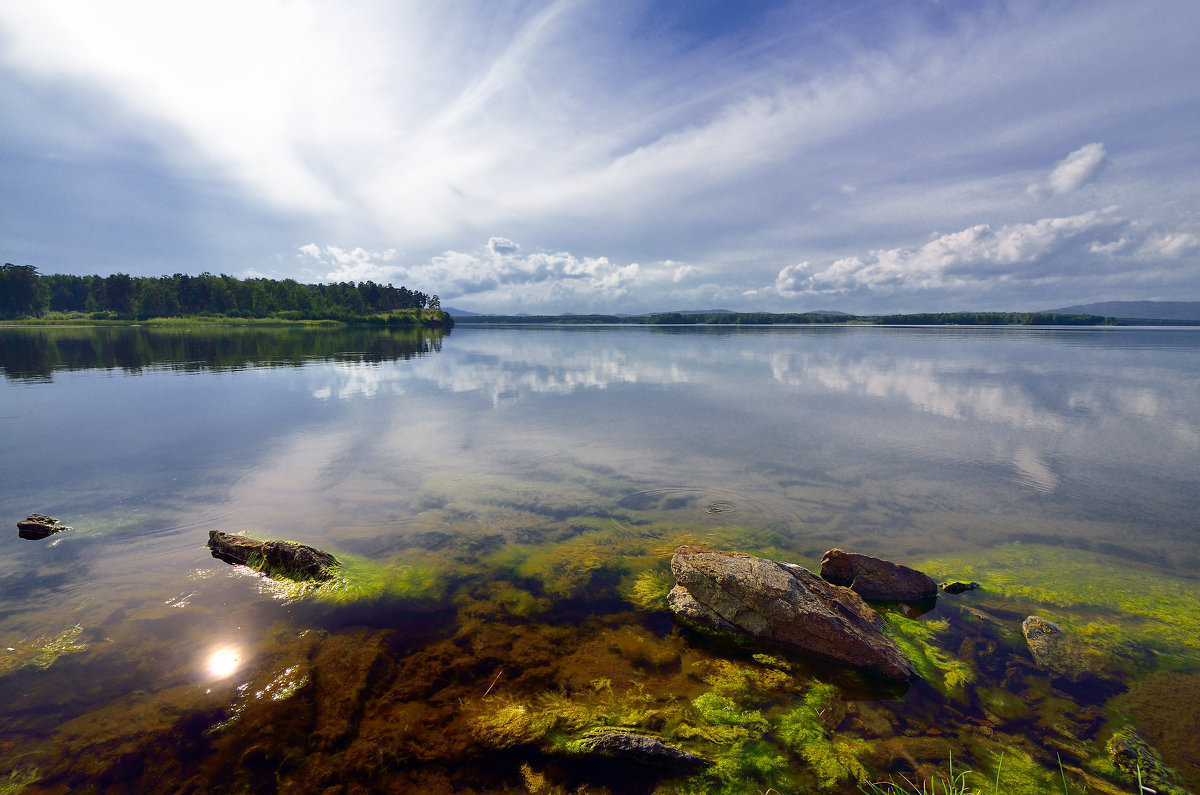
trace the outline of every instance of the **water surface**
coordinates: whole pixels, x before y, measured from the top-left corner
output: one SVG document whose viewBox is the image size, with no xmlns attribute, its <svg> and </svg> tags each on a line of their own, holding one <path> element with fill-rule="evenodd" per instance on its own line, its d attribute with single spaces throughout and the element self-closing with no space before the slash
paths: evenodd
<svg viewBox="0 0 1200 795">
<path fill-rule="evenodd" d="M 590 717 L 555 722 L 554 733 L 620 724 L 679 739 L 711 757 L 780 745 L 779 715 L 815 682 L 835 682 L 845 719 L 825 728 L 830 737 L 867 737 L 875 746 L 872 771 L 906 771 L 938 760 L 878 750 L 907 732 L 940 738 L 938 749 L 993 765 L 990 743 L 1018 747 L 1039 770 L 1054 759 L 1045 712 L 1054 706 L 1081 772 L 1122 717 L 1136 722 L 1186 775 L 1196 775 L 1167 720 L 1148 721 L 1134 698 L 1146 676 L 1187 677 L 1200 663 L 1192 625 L 1177 618 L 1200 603 L 1200 332 L 1184 329 L 774 327 L 762 328 L 459 328 L 450 334 L 280 329 L 0 329 L 0 512 L 11 530 L 0 536 L 0 638 L 11 651 L 1 674 L 0 769 L 56 792 L 90 781 L 100 789 L 316 788 L 320 781 L 444 791 L 527 791 L 541 774 L 551 786 L 674 791 L 702 785 L 648 774 L 614 780 L 547 751 L 547 739 L 500 741 L 487 729 L 504 708 L 547 709 L 547 692 Z M 785 558 L 814 568 L 833 545 L 984 582 L 984 591 L 942 599 L 926 620 L 947 622 L 938 648 L 978 669 L 971 687 L 949 694 L 922 682 L 902 694 L 874 690 L 794 659 L 787 680 L 730 691 L 727 664 L 759 676 L 776 669 L 682 632 L 644 597 L 664 575 L 672 549 L 687 540 Z M 357 585 L 336 595 L 300 595 L 212 558 L 204 544 L 211 529 L 312 543 L 352 562 Z M 1010 636 L 1029 612 L 1046 614 L 1085 634 L 1113 660 L 1121 684 L 1082 690 L 1037 679 L 1027 652 Z M 706 691 L 759 710 L 772 728 L 721 743 L 697 735 Z M 14 522 L 37 510 L 76 528 L 39 542 L 17 538 Z M 745 778 L 758 790 L 804 781 L 812 765 L 784 754 L 784 766 Z M 650 691 L 657 718 L 629 717 L 630 698 Z M 975 647 L 988 641 L 1012 664 L 990 672 Z M 968 606 L 997 621 L 991 641 L 972 628 Z M 1012 714 L 1012 696 L 1043 706 Z"/>
</svg>

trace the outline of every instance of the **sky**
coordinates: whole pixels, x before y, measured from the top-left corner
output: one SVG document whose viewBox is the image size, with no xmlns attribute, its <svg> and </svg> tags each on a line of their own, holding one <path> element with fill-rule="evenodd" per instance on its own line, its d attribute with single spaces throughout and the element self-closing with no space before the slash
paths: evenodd
<svg viewBox="0 0 1200 795">
<path fill-rule="evenodd" d="M 208 0 L 201 2 L 0 0 L 0 258 L 48 273 L 157 275 L 206 272 L 318 282 L 374 280 L 437 294 L 443 306 L 486 313 L 640 312 L 682 310 L 897 312 L 1035 310 L 1101 300 L 1200 300 L 1200 4 L 1192 0 L 954 0 L 422 1 Z"/>
</svg>

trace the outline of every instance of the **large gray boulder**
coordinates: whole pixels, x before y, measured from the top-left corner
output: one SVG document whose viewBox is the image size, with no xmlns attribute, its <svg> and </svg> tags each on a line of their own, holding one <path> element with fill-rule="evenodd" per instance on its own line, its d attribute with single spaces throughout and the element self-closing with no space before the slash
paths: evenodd
<svg viewBox="0 0 1200 795">
<path fill-rule="evenodd" d="M 228 563 L 245 565 L 274 578 L 284 578 L 299 581 L 327 581 L 335 576 L 333 570 L 341 564 L 332 554 L 316 548 L 298 543 L 282 541 L 260 541 L 214 530 L 210 531 L 208 544 L 213 556 Z"/>
<path fill-rule="evenodd" d="M 826 552 L 822 559 L 820 576 L 828 582 L 850 588 L 868 601 L 885 602 L 909 602 L 935 598 L 938 593 L 938 586 L 934 580 L 918 570 L 869 556 L 834 548 Z"/>
<path fill-rule="evenodd" d="M 916 675 L 910 661 L 882 631 L 883 619 L 852 590 L 827 583 L 803 567 L 732 552 L 713 551 L 685 545 L 675 552 L 671 564 L 677 583 L 668 596 L 669 607 L 682 621 L 701 629 L 747 638 L 837 661 L 889 680 L 908 681 Z"/>
</svg>

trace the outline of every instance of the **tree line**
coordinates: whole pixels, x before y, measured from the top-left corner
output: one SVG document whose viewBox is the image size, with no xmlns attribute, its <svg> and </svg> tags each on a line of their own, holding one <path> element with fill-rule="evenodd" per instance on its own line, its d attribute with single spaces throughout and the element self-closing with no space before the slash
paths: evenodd
<svg viewBox="0 0 1200 795">
<path fill-rule="evenodd" d="M 862 316 L 837 313 L 747 313 L 726 312 L 704 313 L 682 313 L 672 312 L 633 316 L 601 315 L 571 315 L 503 316 L 481 315 L 459 318 L 458 322 L 466 325 L 549 324 L 565 325 L 614 324 L 661 326 L 724 325 L 810 325 L 814 324 L 903 325 L 1120 325 L 1115 319 L 1092 315 L 1033 312 L 976 312 L 930 313 L 878 316 Z"/>
<path fill-rule="evenodd" d="M 241 279 L 223 274 L 202 273 L 196 277 L 178 273 L 171 276 L 137 277 L 119 273 L 108 276 L 40 275 L 35 266 L 6 264 L 0 267 L 0 318 L 40 317 L 48 312 L 84 314 L 95 318 L 142 319 L 161 317 L 207 316 L 255 318 L 356 320 L 401 310 L 440 309 L 439 297 L 402 286 L 384 285 L 370 281 L 321 284 L 303 284 L 291 279 L 279 280 L 260 278 Z"/>
</svg>

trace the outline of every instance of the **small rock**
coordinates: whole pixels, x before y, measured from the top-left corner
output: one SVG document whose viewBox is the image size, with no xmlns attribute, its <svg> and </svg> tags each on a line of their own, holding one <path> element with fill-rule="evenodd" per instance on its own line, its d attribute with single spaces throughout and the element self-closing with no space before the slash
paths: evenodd
<svg viewBox="0 0 1200 795">
<path fill-rule="evenodd" d="M 37 513 L 32 513 L 24 520 L 17 522 L 20 538 L 35 540 L 43 539 L 53 534 L 73 529 L 67 526 L 58 524 L 58 519 Z"/>
<path fill-rule="evenodd" d="M 956 595 L 964 592 L 977 590 L 981 588 L 980 584 L 974 581 L 970 582 L 951 581 L 940 584 L 940 589 L 949 594 Z"/>
<path fill-rule="evenodd" d="M 308 580 L 325 581 L 334 578 L 332 570 L 341 564 L 332 554 L 310 546 L 286 541 L 259 541 L 214 530 L 210 531 L 208 544 L 214 557 L 232 564 L 245 565 L 275 578 L 283 578 L 300 581 Z"/>
<path fill-rule="evenodd" d="M 628 759 L 647 766 L 675 770 L 698 770 L 712 765 L 710 761 L 701 757 L 668 745 L 653 737 L 626 732 L 612 731 L 604 731 L 592 735 L 589 739 L 590 748 L 594 753 Z"/>
<path fill-rule="evenodd" d="M 938 588 L 934 580 L 923 573 L 908 567 L 857 553 L 851 553 L 835 548 L 826 552 L 821 561 L 821 577 L 832 584 L 848 587 L 869 601 L 888 602 L 905 602 L 922 600 L 937 596 Z"/>
<path fill-rule="evenodd" d="M 1104 679 L 1104 673 L 1099 667 L 1103 656 L 1084 645 L 1056 624 L 1037 616 L 1030 616 L 1022 623 L 1022 631 L 1035 662 L 1042 669 L 1071 683 L 1076 683 L 1089 679 Z"/>
</svg>

